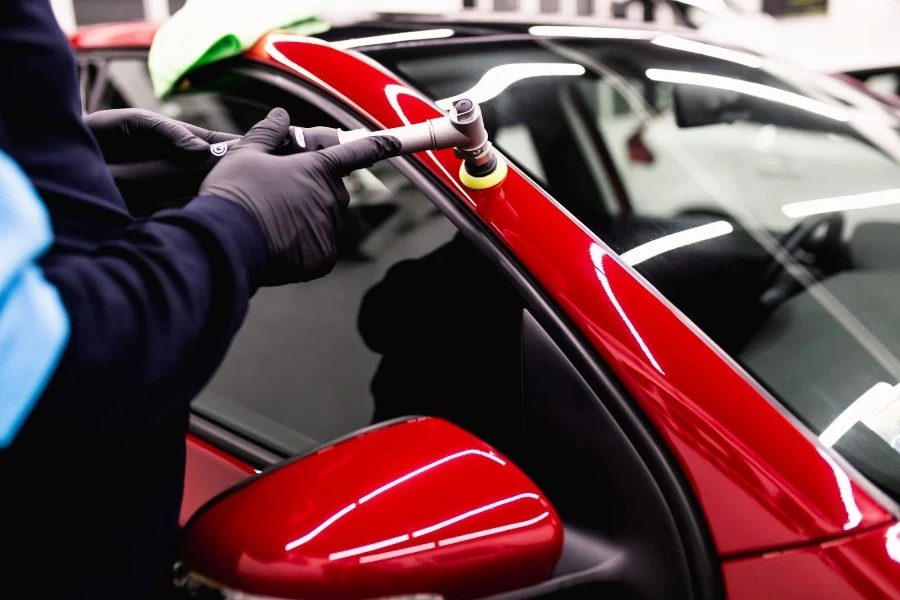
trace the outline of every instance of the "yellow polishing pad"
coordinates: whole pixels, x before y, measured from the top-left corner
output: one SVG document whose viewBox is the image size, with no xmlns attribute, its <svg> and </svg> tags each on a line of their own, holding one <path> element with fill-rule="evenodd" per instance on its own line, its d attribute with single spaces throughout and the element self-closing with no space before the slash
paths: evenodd
<svg viewBox="0 0 900 600">
<path fill-rule="evenodd" d="M 496 156 L 497 164 L 495 170 L 491 173 L 485 176 L 477 177 L 470 174 L 466 171 L 464 162 L 460 167 L 459 175 L 461 183 L 468 188 L 476 190 L 485 190 L 500 184 L 504 181 L 508 173 L 508 166 L 503 158 L 498 155 Z"/>
</svg>

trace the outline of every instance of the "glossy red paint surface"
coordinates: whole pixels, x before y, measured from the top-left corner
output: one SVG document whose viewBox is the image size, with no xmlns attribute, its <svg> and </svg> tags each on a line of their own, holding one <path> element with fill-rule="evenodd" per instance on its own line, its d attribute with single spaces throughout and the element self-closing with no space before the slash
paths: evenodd
<svg viewBox="0 0 900 600">
<path fill-rule="evenodd" d="M 533 483 L 516 467 L 478 439 L 444 420 L 422 418 L 371 430 L 262 475 L 205 510 L 186 530 L 183 559 L 192 570 L 227 587 L 263 595 L 312 599 L 366 598 L 399 593 L 434 592 L 451 599 L 477 597 L 547 580 L 562 551 L 562 527 L 556 513 Z"/>
<path fill-rule="evenodd" d="M 846 533 L 889 521 L 891 517 L 778 409 L 663 298 L 531 182 L 513 168 L 503 185 L 480 193 L 463 188 L 456 179 L 459 163 L 451 150 L 418 154 L 417 158 L 475 212 L 529 270 L 610 365 L 659 430 L 681 464 L 700 501 L 721 555 L 760 551 Z M 362 55 L 339 51 L 320 41 L 274 33 L 260 41 L 249 54 L 308 80 L 385 128 L 436 117 L 439 111 L 383 68 Z"/>
<path fill-rule="evenodd" d="M 151 45 L 154 36 L 159 27 L 158 23 L 139 21 L 122 23 L 102 24 L 80 28 L 69 36 L 70 42 L 76 50 L 109 49 L 147 48 Z"/>
<path fill-rule="evenodd" d="M 256 470 L 235 458 L 189 434 L 186 439 L 186 461 L 184 489 L 179 523 L 182 527 L 199 507 L 218 494 L 254 474 Z"/>
<path fill-rule="evenodd" d="M 812 598 L 817 600 L 894 599 L 900 598 L 900 524 L 896 523 L 875 528 L 868 532 L 831 542 L 778 553 L 726 562 L 722 568 L 728 595 L 731 600 L 756 600 L 763 598 L 770 600 Z"/>
</svg>

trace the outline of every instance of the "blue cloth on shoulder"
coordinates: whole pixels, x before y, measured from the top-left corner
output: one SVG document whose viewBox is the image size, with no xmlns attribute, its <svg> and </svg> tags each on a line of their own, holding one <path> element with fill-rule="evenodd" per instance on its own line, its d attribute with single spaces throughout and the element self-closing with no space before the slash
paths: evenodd
<svg viewBox="0 0 900 600">
<path fill-rule="evenodd" d="M 35 261 L 52 244 L 52 232 L 48 214 L 28 178 L 9 156 L 0 151 L 0 449 L 9 446 L 33 408 L 50 378 L 65 348 L 69 334 L 69 320 L 56 288 L 47 281 Z"/>
</svg>

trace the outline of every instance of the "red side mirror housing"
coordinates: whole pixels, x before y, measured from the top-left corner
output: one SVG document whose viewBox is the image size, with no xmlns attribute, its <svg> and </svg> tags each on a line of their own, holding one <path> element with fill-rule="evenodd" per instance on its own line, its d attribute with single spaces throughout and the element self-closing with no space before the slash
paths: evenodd
<svg viewBox="0 0 900 600">
<path fill-rule="evenodd" d="M 449 599 L 475 598 L 536 584 L 549 578 L 560 556 L 563 539 L 562 524 L 550 503 L 521 470 L 486 444 L 457 426 L 436 418 L 415 418 L 361 431 L 354 436 L 278 466 L 244 482 L 202 507 L 185 528 L 181 573 L 187 588 L 199 586 L 269 597 L 342 600 L 412 593 L 434 593 Z"/>
</svg>

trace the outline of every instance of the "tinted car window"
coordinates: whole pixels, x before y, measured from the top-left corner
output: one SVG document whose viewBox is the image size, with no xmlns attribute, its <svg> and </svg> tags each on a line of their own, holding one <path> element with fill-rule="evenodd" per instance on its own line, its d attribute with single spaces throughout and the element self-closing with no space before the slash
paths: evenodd
<svg viewBox="0 0 900 600">
<path fill-rule="evenodd" d="M 339 259 L 334 271 L 324 278 L 302 284 L 260 289 L 251 301 L 249 313 L 216 376 L 193 403 L 194 410 L 283 454 L 294 454 L 370 423 L 410 415 L 440 416 L 457 423 L 512 455 L 517 442 L 520 407 L 520 324 L 522 305 L 513 289 L 456 230 L 428 199 L 390 164 L 385 162 L 355 173 L 345 180 L 352 199 L 337 240 Z M 135 92 L 143 87 L 135 79 L 147 78 L 146 65 L 137 59 L 111 65 L 97 108 L 136 106 L 153 110 L 212 129 L 242 134 L 276 105 L 287 109 L 296 125 L 339 125 L 319 110 L 281 90 L 222 67 L 196 72 L 165 102 Z"/>
<path fill-rule="evenodd" d="M 829 446 L 835 448 L 893 494 L 900 495 L 900 312 L 896 299 L 900 278 L 900 141 L 897 116 L 869 94 L 832 77 L 814 75 L 735 48 L 725 48 L 668 34 L 636 33 L 632 36 L 600 28 L 572 28 L 566 39 L 476 44 L 373 52 L 373 56 L 423 88 L 438 102 L 464 93 L 479 101 L 498 147 L 520 165 L 778 397 Z M 501 134 L 513 130 L 529 132 L 515 137 Z"/>
</svg>

